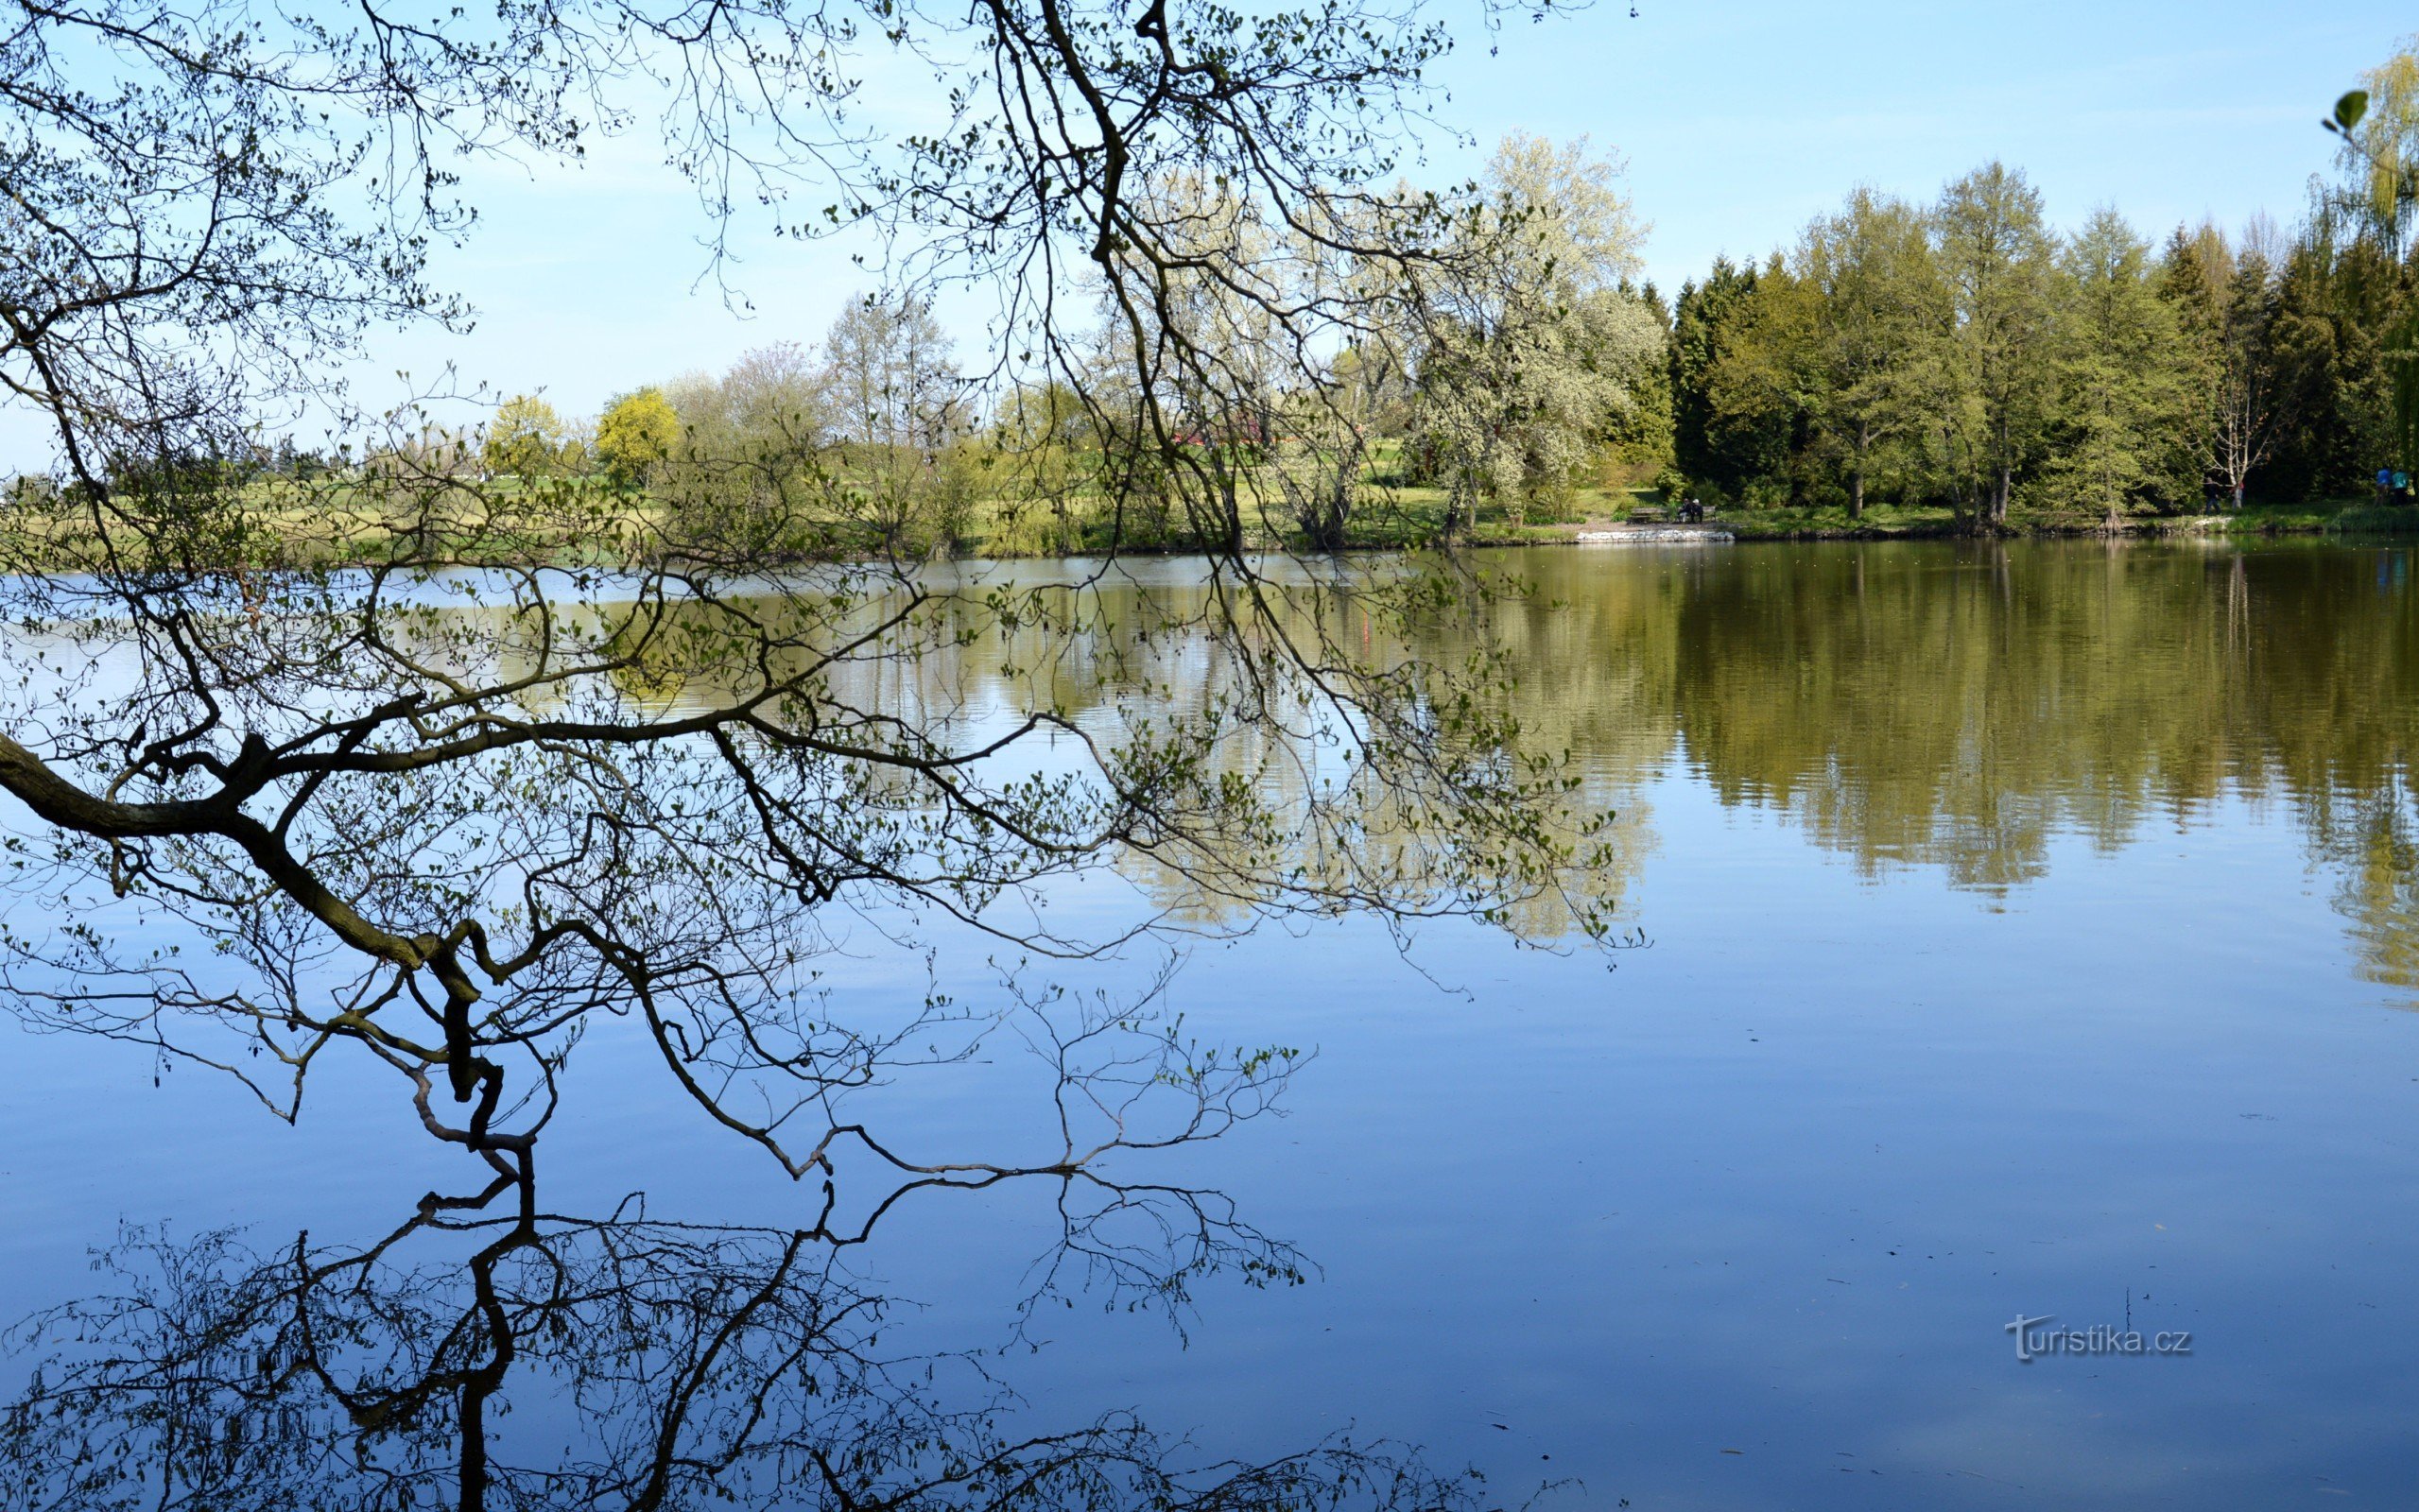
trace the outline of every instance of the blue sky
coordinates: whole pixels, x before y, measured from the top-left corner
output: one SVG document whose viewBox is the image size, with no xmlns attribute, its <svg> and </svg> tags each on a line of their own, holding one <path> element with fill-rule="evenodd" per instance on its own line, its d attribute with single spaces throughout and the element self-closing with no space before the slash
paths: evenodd
<svg viewBox="0 0 2419 1512">
<path fill-rule="evenodd" d="M 1955 5 L 1657 0 L 1617 1 L 1540 25 L 1507 21 L 1494 55 L 1476 26 L 1441 75 L 1453 96 L 1441 114 L 1476 145 L 1436 144 L 1430 160 L 1437 182 L 1466 176 L 1506 131 L 1581 136 L 1626 157 L 1651 277 L 1671 289 L 1719 252 L 1759 258 L 1861 180 L 1917 198 L 1994 155 L 2029 172 L 2057 222 L 2071 226 L 2102 202 L 2118 206 L 2154 239 L 2178 221 L 2211 216 L 2232 227 L 2262 208 L 2289 224 L 2331 150 L 2316 121 L 2338 94 L 2419 26 L 2419 11 L 2372 1 L 2289 9 L 2273 3 Z M 754 310 L 735 313 L 701 275 L 697 202 L 641 137 L 609 144 L 585 169 L 479 170 L 486 224 L 467 249 L 441 253 L 435 272 L 480 308 L 476 330 L 459 337 L 425 332 L 379 337 L 360 375 L 364 399 L 395 394 L 397 369 L 423 381 L 446 366 L 500 392 L 543 391 L 566 413 L 591 413 L 614 392 L 687 370 L 720 368 L 750 348 L 786 338 L 813 343 L 865 276 L 838 247 L 776 243 L 743 225 L 734 275 Z M 0 469 L 35 462 L 29 427 L 0 422 Z"/>
<path fill-rule="evenodd" d="M 1780 5 L 1644 0 L 1598 9 L 1562 29 L 1521 27 L 1486 68 L 1466 58 L 1456 66 L 1470 128 L 1485 136 L 1522 128 L 1562 136 L 1583 131 L 1626 152 L 1639 211 L 1655 224 L 1647 255 L 1653 276 L 1669 285 L 1701 270 L 1717 252 L 1760 257 L 1861 181 L 1916 198 L 1993 156 L 2028 171 L 2060 224 L 2076 224 L 2101 203 L 2116 204 L 2153 237 L 2179 221 L 2211 215 L 2231 226 L 2263 207 L 2289 223 L 2302 206 L 2307 176 L 2329 165 L 2330 143 L 2317 123 L 2338 94 L 2419 26 L 2419 9 L 2376 3 L 2329 5 L 2076 3 Z"/>
</svg>

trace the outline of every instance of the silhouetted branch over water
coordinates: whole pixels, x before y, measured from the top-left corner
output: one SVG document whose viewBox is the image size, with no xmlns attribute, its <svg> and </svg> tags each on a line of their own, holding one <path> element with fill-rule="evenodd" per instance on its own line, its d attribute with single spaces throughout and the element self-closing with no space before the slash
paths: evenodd
<svg viewBox="0 0 2419 1512">
<path fill-rule="evenodd" d="M 1480 1505 L 1476 1476 L 1438 1474 L 1406 1446 L 1338 1434 L 1267 1461 L 1220 1460 L 1120 1409 L 1051 1429 L 990 1371 L 983 1351 L 906 1352 L 885 1341 L 894 1304 L 849 1274 L 844 1262 L 859 1235 L 687 1225 L 651 1220 L 637 1197 L 599 1220 L 542 1213 L 526 1183 L 501 1183 L 479 1200 L 428 1199 L 404 1228 L 366 1249 L 294 1244 L 264 1253 L 228 1231 L 183 1241 L 130 1229 L 96 1262 L 107 1289 L 24 1322 L 9 1342 L 40 1358 L 30 1385 L 0 1420 L 8 1465 L 0 1505 L 24 1512 L 118 1507 L 568 1509 L 667 1507 L 1157 1509 L 1360 1508 L 1432 1512 Z M 1291 1273 L 1296 1263 L 1285 1246 L 1220 1219 L 1216 1195 L 1065 1179 L 1066 1251 L 1093 1244 L 1104 1216 L 1146 1207 L 1163 1214 L 1166 1246 L 1129 1246 L 1101 1299 L 1133 1291 L 1166 1301 L 1178 1277 L 1229 1267 Z M 1039 1299 L 1067 1272 L 1048 1264 Z"/>
<path fill-rule="evenodd" d="M 1447 35 L 1413 9 L 1356 5 L 1261 17 L 1180 5 L 1137 22 L 1113 9 L 568 5 L 406 22 L 376 8 L 322 21 L 224 0 L 193 12 L 28 7 L 0 40 L 0 129 L 21 144 L 0 220 L 32 261 L 0 285 L 0 381 L 50 424 L 61 463 L 0 528 L 15 688 L 0 705 L 0 785 L 48 828 L 27 839 L 7 946 L 14 994 L 43 1024 L 122 1038 L 238 1074 L 285 1117 L 330 1046 L 356 1047 L 402 1074 L 429 1131 L 509 1169 L 527 1156 L 580 1036 L 626 1021 L 704 1112 L 803 1176 L 851 1128 L 829 1106 L 991 1014 L 936 996 L 869 1016 L 826 996 L 821 968 L 851 932 L 928 951 L 944 926 L 1038 958 L 1092 958 L 1134 939 L 1281 916 L 1512 917 L 1542 896 L 1600 931 L 1584 878 L 1596 819 L 1568 811 L 1563 761 L 1524 742 L 1494 658 L 1429 665 L 1408 648 L 1410 628 L 1486 596 L 1476 577 L 1270 559 L 1248 552 L 1226 461 L 1188 437 L 1198 415 L 1343 402 L 1326 357 L 1418 316 L 1427 284 L 1489 266 L 1436 200 L 1382 191 Z M 836 224 L 867 223 L 896 238 L 900 282 L 977 284 L 999 296 L 1002 383 L 1068 382 L 1121 461 L 1081 486 L 1113 507 L 1174 510 L 1206 550 L 1192 582 L 1122 595 L 1117 551 L 1046 587 L 921 569 L 791 456 L 682 472 L 652 492 L 615 480 L 499 476 L 408 409 L 375 423 L 354 413 L 330 373 L 380 325 L 462 313 L 428 281 L 427 239 L 468 229 L 452 152 L 542 158 L 632 124 L 624 91 L 668 87 L 662 138 L 702 192 L 713 239 L 749 195 L 801 232 L 790 195 L 815 185 Z M 890 146 L 854 126 L 848 60 L 877 42 L 927 64 L 945 130 Z M 1118 867 L 1174 881 L 1181 903 L 1087 932 L 1052 921 L 1045 891 Z M 277 405 L 330 407 L 375 438 L 321 470 L 262 467 L 259 430 Z M 1193 311 L 1203 298 L 1260 334 L 1249 370 Z M 993 658 L 983 687 L 944 681 L 976 650 Z M 1266 1062 L 1205 1072 L 1209 1103 Z"/>
</svg>

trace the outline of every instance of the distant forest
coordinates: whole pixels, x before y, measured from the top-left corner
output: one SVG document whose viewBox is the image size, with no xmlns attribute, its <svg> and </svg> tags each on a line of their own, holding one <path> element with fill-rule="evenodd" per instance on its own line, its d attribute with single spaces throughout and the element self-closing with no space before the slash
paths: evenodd
<svg viewBox="0 0 2419 1512">
<path fill-rule="evenodd" d="M 1642 395 L 1633 453 L 1668 449 L 1667 485 L 1742 506 L 1947 505 L 1981 525 L 2005 523 L 2011 510 L 2086 511 L 2108 518 L 2221 504 L 2370 497 L 2379 468 L 2410 469 L 2419 265 L 2410 239 L 2419 137 L 2419 51 L 2411 43 L 2365 77 L 2365 112 L 2338 129 L 2338 173 L 2313 180 L 2307 212 L 2289 232 L 2264 216 L 2232 233 L 2211 223 L 2175 228 L 2155 243 L 2111 207 L 2065 233 L 2045 223 L 2041 195 L 2021 172 L 1994 162 L 1954 181 L 1928 206 L 1862 187 L 1758 266 L 1719 260 L 1669 304 L 1645 291 L 1671 333 L 1662 392 Z"/>
</svg>

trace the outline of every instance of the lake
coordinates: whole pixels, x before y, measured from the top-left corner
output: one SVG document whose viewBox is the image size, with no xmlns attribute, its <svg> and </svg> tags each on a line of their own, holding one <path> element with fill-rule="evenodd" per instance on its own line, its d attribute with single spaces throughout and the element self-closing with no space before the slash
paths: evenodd
<svg viewBox="0 0 2419 1512">
<path fill-rule="evenodd" d="M 557 1237 L 498 1303 L 475 1231 L 408 1234 L 346 1298 L 343 1340 L 247 1342 L 278 1309 L 280 1258 L 297 1246 L 362 1249 L 404 1226 L 426 1193 L 478 1185 L 371 1069 L 333 1066 L 292 1128 L 203 1072 L 161 1069 L 142 1046 L 6 1031 L 15 1073 L 0 1101 L 0 1316 L 139 1295 L 147 1339 L 213 1317 L 237 1397 L 316 1349 L 389 1379 L 480 1360 L 478 1318 L 536 1319 L 576 1290 L 579 1326 L 512 1323 L 520 1372 L 373 1426 L 379 1453 L 408 1460 L 417 1432 L 459 1438 L 465 1400 L 497 1461 L 535 1468 L 491 1505 L 653 1504 L 608 1462 L 652 1461 L 665 1441 L 648 1394 L 690 1362 L 701 1382 L 746 1354 L 696 1342 L 790 1287 L 825 1342 L 810 1406 L 798 1362 L 745 1356 L 774 1391 L 728 1384 L 703 1437 L 753 1409 L 786 1423 L 790 1449 L 744 1469 L 742 1504 L 807 1504 L 834 1452 L 911 1461 L 935 1444 L 1075 1444 L 1027 1505 L 1133 1503 L 1143 1461 L 1232 1488 L 1220 1505 L 1279 1505 L 1280 1460 L 1315 1486 L 1405 1463 L 1485 1475 L 1471 1506 L 1988 1508 L 2399 1504 L 2419 1480 L 2419 597 L 2409 546 L 1928 542 L 1546 549 L 1488 558 L 1536 589 L 1499 615 L 1523 719 L 1616 815 L 1605 894 L 1633 940 L 1599 953 L 1533 919 L 1534 949 L 1467 922 L 1421 929 L 1407 948 L 1366 921 L 1303 923 L 1191 948 L 1167 990 L 1187 1029 L 1222 1043 L 1310 1049 L 1282 1108 L 1197 1147 L 1119 1156 L 1120 1192 L 1045 1180 L 903 1195 L 854 1245 L 795 1244 L 827 1200 L 696 1113 L 619 1022 L 581 1044 L 539 1162 Z M 890 1120 L 937 1159 L 1032 1125 L 1031 1089 L 1002 1054 L 883 1092 Z M 401 1504 L 361 1471 L 341 1405 L 275 1418 L 284 1447 L 228 1452 L 301 1507 L 316 1476 L 352 1487 L 326 1504 Z M 927 971 L 867 936 L 830 976 L 840 1004 L 924 994 Z M 1143 874 L 1072 886 L 1054 904 L 1081 919 L 1188 901 Z M 152 1394 L 127 1391 L 80 1431 L 142 1453 Z M 1134 991 L 1161 964 L 1144 953 L 1056 975 L 1080 990 Z M 994 980 L 979 942 L 947 936 L 932 974 L 963 992 Z M 0 1506 L 99 1504 L 32 1494 L 32 1437 Z M 642 1341 L 616 1365 L 579 1357 L 581 1331 Z M 945 1476 L 913 1505 L 993 1504 Z M 1184 584 L 1187 563 L 1147 562 L 1136 593 Z M 873 1189 L 841 1181 L 838 1209 L 871 1219 Z"/>
</svg>

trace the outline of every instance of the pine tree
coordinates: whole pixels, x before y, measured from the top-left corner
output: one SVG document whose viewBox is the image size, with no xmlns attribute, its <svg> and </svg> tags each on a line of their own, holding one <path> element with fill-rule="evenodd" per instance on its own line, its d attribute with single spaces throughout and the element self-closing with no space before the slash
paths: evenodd
<svg viewBox="0 0 2419 1512">
<path fill-rule="evenodd" d="M 1630 404 L 1616 410 L 1606 423 L 1602 443 L 1609 459 L 1625 472 L 1636 476 L 1648 476 L 1673 461 L 1674 425 L 1670 363 L 1667 360 L 1650 363 L 1633 373 Z M 1651 281 L 1633 290 L 1625 281 L 1620 292 L 1634 299 L 1668 346 L 1672 325 L 1671 311 Z"/>
<path fill-rule="evenodd" d="M 2153 278 L 2153 288 L 2170 312 L 2177 334 L 2176 362 L 2186 388 L 2191 441 L 2199 455 L 2203 486 L 2217 468 L 2220 440 L 2221 387 L 2225 359 L 2227 288 L 2234 277 L 2234 253 L 2222 232 L 2206 220 L 2197 227 L 2177 226 L 2165 244 Z"/>
<path fill-rule="evenodd" d="M 1814 409 L 1827 398 L 1827 378 L 1816 359 L 1815 328 L 1823 301 L 1821 291 L 1801 284 L 1776 253 L 1757 274 L 1754 287 L 1736 306 L 1705 381 L 1711 414 L 1708 437 L 1715 448 L 1748 479 L 1738 491 L 1756 482 L 1784 492 L 1790 504 L 1804 503 L 1809 472 L 1816 467 Z"/>
<path fill-rule="evenodd" d="M 2410 272 L 2369 237 L 2352 232 L 2331 206 L 2322 200 L 2294 242 L 2277 282 L 2269 337 L 2279 397 L 2291 421 L 2275 444 L 2271 471 L 2275 490 L 2285 497 L 2311 499 L 2366 495 L 2376 470 L 2391 465 L 2399 451 L 2393 425 L 2393 383 L 2386 338 L 2410 304 Z"/>
<path fill-rule="evenodd" d="M 2289 397 L 2279 381 L 2272 342 L 2277 303 L 2273 270 L 2258 249 L 2247 247 L 2238 260 L 2222 301 L 2222 320 L 2217 351 L 2214 462 L 2235 507 L 2240 508 L 2253 477 L 2263 467 L 2282 434 L 2289 414 Z"/>
<path fill-rule="evenodd" d="M 1724 356 L 1737 347 L 1758 280 L 1756 269 L 1719 258 L 1702 284 L 1684 284 L 1674 314 L 1671 368 L 1675 464 L 1690 482 L 1719 495 L 1735 498 L 1744 493 L 1750 483 L 1773 474 L 1786 460 L 1786 437 L 1775 438 L 1770 426 L 1719 407 L 1714 392 L 1716 368 Z"/>
</svg>

